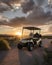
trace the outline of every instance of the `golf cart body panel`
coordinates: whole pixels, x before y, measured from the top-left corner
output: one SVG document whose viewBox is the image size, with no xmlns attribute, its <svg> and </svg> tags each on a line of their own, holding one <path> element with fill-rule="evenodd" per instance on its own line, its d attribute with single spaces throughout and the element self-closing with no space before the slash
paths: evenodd
<svg viewBox="0 0 52 65">
<path fill-rule="evenodd" d="M 32 38 L 28 38 L 20 40 L 24 48 L 25 47 L 26 47 L 28 43 L 33 43 L 33 42 Z"/>
</svg>

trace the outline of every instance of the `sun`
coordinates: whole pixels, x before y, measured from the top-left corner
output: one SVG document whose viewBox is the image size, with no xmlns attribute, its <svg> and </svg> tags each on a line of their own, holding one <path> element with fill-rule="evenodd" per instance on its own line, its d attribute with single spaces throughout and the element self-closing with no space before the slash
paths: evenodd
<svg viewBox="0 0 52 65">
<path fill-rule="evenodd" d="M 16 32 L 16 35 L 21 36 L 22 36 L 22 33 L 20 32 Z"/>
</svg>

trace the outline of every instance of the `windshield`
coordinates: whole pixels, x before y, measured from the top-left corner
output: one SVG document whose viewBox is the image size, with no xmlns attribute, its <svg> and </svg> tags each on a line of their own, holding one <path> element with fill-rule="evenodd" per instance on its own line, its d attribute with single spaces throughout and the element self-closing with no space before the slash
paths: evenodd
<svg viewBox="0 0 52 65">
<path fill-rule="evenodd" d="M 23 38 L 33 37 L 34 34 L 39 33 L 39 30 L 32 30 L 24 29 L 23 32 L 22 36 L 23 34 Z"/>
</svg>

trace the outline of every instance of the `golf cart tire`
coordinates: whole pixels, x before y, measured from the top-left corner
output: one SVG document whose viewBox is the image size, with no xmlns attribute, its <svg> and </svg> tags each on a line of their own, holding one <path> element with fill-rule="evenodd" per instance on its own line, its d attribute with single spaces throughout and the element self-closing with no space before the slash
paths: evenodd
<svg viewBox="0 0 52 65">
<path fill-rule="evenodd" d="M 42 41 L 39 42 L 39 47 L 41 47 L 42 43 Z"/>
<path fill-rule="evenodd" d="M 18 49 L 22 49 L 22 45 L 20 44 L 18 44 L 17 47 Z"/>
<path fill-rule="evenodd" d="M 32 51 L 34 47 L 33 48 L 33 44 L 29 44 L 27 48 L 28 48 L 28 51 Z"/>
</svg>

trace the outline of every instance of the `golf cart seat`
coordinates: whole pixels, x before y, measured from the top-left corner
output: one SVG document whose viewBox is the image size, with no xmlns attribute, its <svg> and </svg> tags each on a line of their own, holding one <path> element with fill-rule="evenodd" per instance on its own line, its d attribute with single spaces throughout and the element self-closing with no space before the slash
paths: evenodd
<svg viewBox="0 0 52 65">
<path fill-rule="evenodd" d="M 42 37 L 41 34 L 37 33 L 33 35 L 34 39 L 36 37 L 37 38 L 41 38 Z"/>
</svg>

